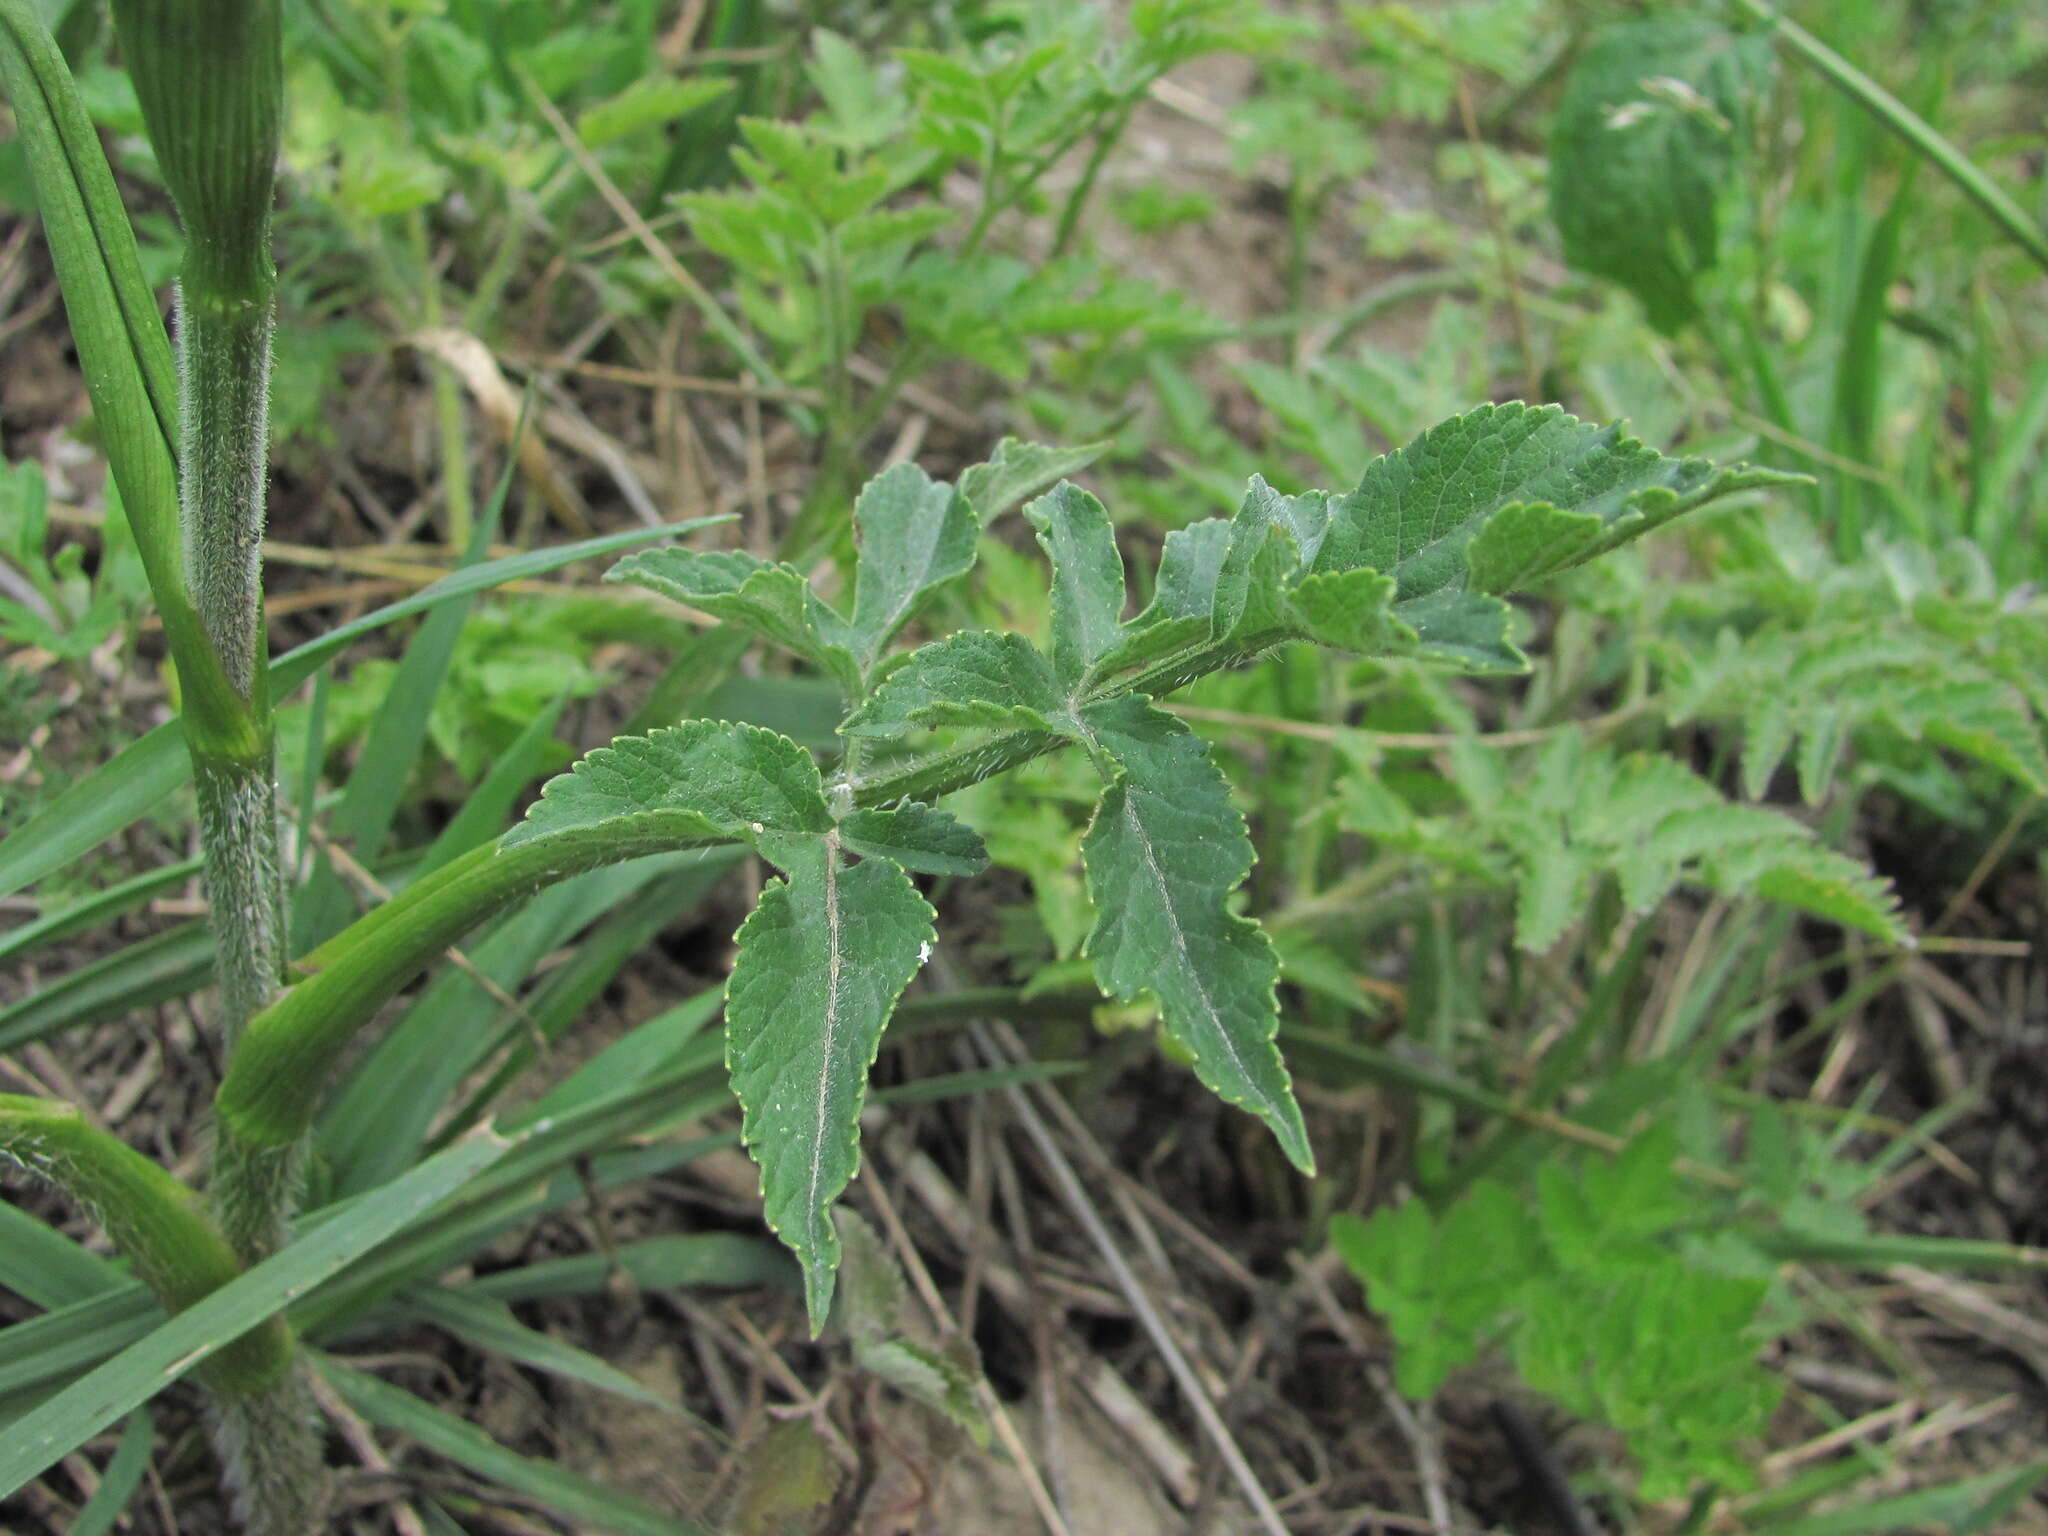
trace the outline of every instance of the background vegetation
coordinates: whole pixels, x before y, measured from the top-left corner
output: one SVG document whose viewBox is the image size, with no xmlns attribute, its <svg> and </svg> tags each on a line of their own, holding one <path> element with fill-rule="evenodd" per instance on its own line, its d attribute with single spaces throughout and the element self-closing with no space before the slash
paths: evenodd
<svg viewBox="0 0 2048 1536">
<path fill-rule="evenodd" d="M 2048 983 L 2036 962 L 2048 868 L 2048 516 L 2048 16 L 2017 0 L 1794 4 L 1776 33 L 1763 6 L 1516 0 L 1429 4 L 766 4 L 756 0 L 329 0 L 288 8 L 269 584 L 274 657 L 472 564 L 719 512 L 726 546 L 847 580 L 854 491 L 903 459 L 950 479 L 1010 436 L 1081 446 L 1132 569 L 1150 572 L 1168 532 L 1236 508 L 1247 478 L 1348 490 L 1372 457 L 1485 400 L 1548 399 L 1670 450 L 1798 473 L 1540 585 L 1513 620 L 1528 673 L 1484 678 L 1293 648 L 1193 684 L 1174 703 L 1227 767 L 1259 857 L 1248 892 L 1282 959 L 1282 1035 L 1320 1170 L 1303 1179 L 1254 1121 L 1207 1098 L 1138 1004 L 1103 1000 L 1080 953 L 1092 920 L 1078 851 L 1096 791 L 1085 763 L 1048 757 L 949 802 L 987 836 L 995 878 L 922 880 L 946 938 L 878 1061 L 835 1328 L 811 1341 L 794 1268 L 766 1232 L 720 1061 L 718 996 L 762 869 L 738 856 L 652 860 L 578 876 L 466 938 L 333 1082 L 317 1135 L 308 1236 L 339 1232 L 402 1182 L 417 1209 L 293 1308 L 318 1348 L 349 1530 L 1842 1531 L 2043 1531 Z M 189 791 L 129 776 L 135 814 L 90 837 L 65 794 L 170 716 L 174 684 L 118 497 L 109 497 L 18 144 L 0 144 L 0 781 L 2 1089 L 70 1101 L 173 1170 L 195 1165 L 217 1076 Z M 377 629 L 280 698 L 281 773 L 297 862 L 293 952 L 500 831 L 548 775 L 617 732 L 698 717 L 756 722 L 829 750 L 839 702 L 829 679 L 687 608 L 544 558 L 517 581 Z M 13 1182 L 0 1217 L 0 1419 L 10 1423 L 162 1320 L 63 1200 Z M 171 1393 L 0 1503 L 22 1532 L 219 1526 L 191 1404 Z M 137 216 L 149 279 L 167 284 L 184 257 L 129 80 L 95 5 L 45 5 Z M 944 618 L 1044 635 L 1044 565 L 1012 517 Z M 461 1134 L 492 1114 L 517 1140 L 488 1167 Z"/>
</svg>

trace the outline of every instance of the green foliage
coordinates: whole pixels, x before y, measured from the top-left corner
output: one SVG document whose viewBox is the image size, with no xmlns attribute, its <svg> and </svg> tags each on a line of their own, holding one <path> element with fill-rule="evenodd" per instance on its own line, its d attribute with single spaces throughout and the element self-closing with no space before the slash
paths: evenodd
<svg viewBox="0 0 2048 1536">
<path fill-rule="evenodd" d="M 1697 277 L 1717 263 L 1722 200 L 1745 148 L 1751 105 L 1770 66 L 1771 54 L 1763 37 L 1732 34 L 1710 21 L 1658 19 L 1616 24 L 1599 32 L 1577 59 L 1550 139 L 1552 206 L 1567 260 L 1583 271 L 1621 283 L 1643 302 L 1652 323 L 1668 333 L 1698 313 Z"/>
<path fill-rule="evenodd" d="M 1065 456 L 1009 446 L 952 488 L 904 466 L 873 479 L 855 504 L 860 539 L 851 620 L 816 595 L 797 569 L 731 553 L 652 552 L 630 557 L 613 573 L 709 610 L 812 661 L 847 695 L 847 762 L 829 789 L 796 743 L 757 728 L 700 721 L 614 742 L 551 783 L 507 848 L 599 837 L 684 844 L 738 838 L 784 871 L 744 927 L 728 1005 L 728 1058 L 772 1224 L 802 1259 L 814 1330 L 826 1319 L 839 1252 L 829 1208 L 852 1175 L 864 1077 L 897 998 L 931 952 L 933 917 L 904 870 L 978 866 L 983 855 L 972 833 L 906 793 L 945 793 L 1066 741 L 1084 749 L 1103 782 L 1082 854 L 1095 917 L 1084 947 L 1103 991 L 1123 1001 L 1151 994 L 1167 1034 L 1211 1091 L 1261 1118 L 1304 1173 L 1314 1167 L 1305 1129 L 1277 1048 L 1279 960 L 1263 929 L 1230 907 L 1253 862 L 1244 822 L 1204 744 L 1148 695 L 1291 638 L 1334 642 L 1488 672 L 1515 666 L 1500 589 L 1595 556 L 1713 499 L 1783 477 L 1671 459 L 1557 411 L 1485 406 L 1372 463 L 1350 495 L 1280 496 L 1255 478 L 1235 518 L 1195 524 L 1166 541 L 1151 605 L 1126 622 L 1126 572 L 1106 508 L 1067 480 L 1023 508 L 1052 567 L 1046 649 L 1017 633 L 966 629 L 892 658 L 882 648 L 929 600 L 972 566 L 979 540 L 978 500 L 992 511 Z M 1795 883 L 1821 910 L 1858 915 L 1870 892 L 1848 861 L 1757 854 L 1760 831 L 1676 834 L 1632 871 L 1631 896 L 1658 895 L 1707 846 L 1767 885 Z M 932 728 L 966 731 L 971 739 L 924 759 L 883 758 L 861 775 L 862 753 Z"/>
<path fill-rule="evenodd" d="M 834 1326 L 850 1343 L 856 1364 L 951 1421 L 985 1451 L 989 1443 L 989 1429 L 976 1395 L 981 1370 L 971 1341 L 955 1336 L 936 1349 L 909 1336 L 908 1290 L 896 1261 L 866 1222 L 851 1210 L 842 1210 L 837 1219 L 846 1254 L 845 1285 L 838 1291 L 832 1315 Z"/>
<path fill-rule="evenodd" d="M 0 637 L 14 644 L 36 647 L 68 660 L 83 660 L 129 623 L 147 596 L 147 580 L 117 496 L 111 498 L 97 570 L 89 576 L 84 570 L 85 547 L 67 542 L 50 551 L 46 488 L 40 469 L 31 464 L 0 466 L 0 554 L 21 582 L 10 595 L 0 594 Z"/>
<path fill-rule="evenodd" d="M 1432 1397 L 1454 1371 L 1495 1347 L 1506 1349 L 1523 1381 L 1571 1411 L 1621 1430 L 1640 1469 L 1641 1498 L 1684 1497 L 1701 1480 L 1741 1489 L 1754 1483 L 1751 1443 L 1761 1434 L 1783 1388 L 1758 1362 L 1766 1282 L 1699 1269 L 1682 1242 L 1697 1205 L 1674 1172 L 1675 1143 L 1668 1128 L 1640 1136 L 1612 1160 L 1547 1158 L 1538 1171 L 1535 1201 L 1507 1184 L 1481 1179 L 1438 1212 L 1415 1198 L 1364 1219 L 1340 1214 L 1331 1221 L 1332 1241 L 1396 1336 L 1398 1384 L 1413 1399 Z"/>
<path fill-rule="evenodd" d="M 1529 772 L 1511 773 L 1503 755 L 1471 741 L 1452 749 L 1450 779 L 1465 803 L 1462 817 L 1423 816 L 1367 770 L 1347 782 L 1345 826 L 1458 872 L 1512 887 L 1516 897 L 1516 940 L 1525 950 L 1546 951 L 1589 909 L 1598 879 L 1613 878 L 1627 909 L 1646 913 L 1681 882 L 1698 883 L 1731 896 L 1756 892 L 1898 944 L 1907 941 L 1892 892 L 1859 864 L 1816 843 L 1809 828 L 1784 815 L 1735 803 L 1670 757 L 1589 746 L 1579 732 L 1567 729 L 1554 736 Z"/>
<path fill-rule="evenodd" d="M 1904 543 L 1882 542 L 1861 562 L 1841 566 L 1785 528 L 1767 558 L 1740 577 L 1690 591 L 1672 605 L 1669 632 L 1654 652 L 1669 678 L 1669 710 L 1674 723 L 1705 718 L 1740 726 L 1742 784 L 1752 798 L 1763 796 L 1781 764 L 1791 758 L 1803 798 L 1819 803 L 1847 763 L 1935 799 L 1942 814 L 1967 816 L 1968 795 L 1931 747 L 1980 763 L 2027 791 L 2048 790 L 2048 694 L 2041 605 L 2029 592 L 2002 593 L 1973 546 L 1959 544 L 1934 556 Z"/>
<path fill-rule="evenodd" d="M 778 548 L 658 550 L 613 573 L 694 609 L 692 628 L 622 604 L 447 605 L 572 552 L 526 554 L 341 627 L 270 669 L 280 695 L 380 622 L 442 605 L 404 662 L 360 660 L 291 720 L 286 780 L 311 756 L 301 812 L 399 894 L 313 953 L 229 1072 L 221 1134 L 277 1131 L 255 1161 L 289 1194 L 293 1143 L 311 1139 L 308 1239 L 374 1214 L 374 1251 L 287 1253 L 277 1284 L 128 1363 L 118 1395 L 68 1393 L 66 1435 L 294 1295 L 293 1325 L 317 1346 L 383 1326 L 440 1327 L 514 1362 L 645 1403 L 646 1391 L 504 1305 L 604 1283 L 801 1285 L 814 1326 L 829 1310 L 857 1365 L 978 1435 L 973 1352 L 914 1331 L 891 1260 L 844 1208 L 871 1060 L 961 881 L 997 862 L 1028 879 L 1030 904 L 961 911 L 966 965 L 1035 1011 L 1095 981 L 1097 1028 L 1140 1028 L 1305 1166 L 1310 1146 L 1286 1067 L 1398 1095 L 1415 1200 L 1338 1229 L 1418 1396 L 1497 1347 L 1524 1383 L 1627 1440 L 1647 1497 L 1694 1493 L 1704 1522 L 1807 1529 L 1992 1528 L 2039 1481 L 2039 1467 L 1800 1514 L 1859 1475 L 1851 1460 L 1734 1504 L 1772 1395 L 1756 1346 L 1792 1322 L 1778 1264 L 2013 1263 L 2008 1245 L 1876 1232 L 1866 1212 L 1958 1106 L 1909 1127 L 1807 1090 L 1790 1048 L 1833 1030 L 1884 977 L 1863 940 L 1908 941 L 1890 889 L 1849 852 L 1872 847 L 1905 888 L 1938 904 L 1916 836 L 1962 858 L 2004 828 L 2033 857 L 2026 798 L 2048 788 L 2040 570 L 2048 380 L 2020 273 L 2038 234 L 1998 188 L 2029 174 L 2024 61 L 2048 41 L 2035 20 L 1835 7 L 1828 32 L 1987 161 L 1984 173 L 1817 39 L 1519 0 L 1344 7 L 1340 22 L 1259 3 L 826 7 L 792 30 L 752 1 L 707 7 L 685 53 L 646 0 L 370 5 L 286 8 L 282 316 L 272 431 L 342 441 L 370 406 L 329 400 L 340 363 L 427 327 L 460 327 L 523 373 L 552 351 L 646 367 L 680 336 L 758 384 L 770 454 L 815 452 L 811 493 Z M 82 88 L 38 96 L 54 57 L 0 26 L 22 138 L 57 138 L 71 172 L 30 186 L 15 145 L 0 146 L 0 196 L 42 209 L 133 528 L 111 504 L 99 565 L 48 543 L 34 469 L 0 481 L 1 635 L 60 656 L 40 677 L 89 682 L 178 540 L 164 492 L 177 407 L 155 296 L 187 252 L 161 213 L 124 230 L 93 139 L 107 140 L 126 187 L 192 180 L 143 139 L 142 101 L 75 6 L 60 39 Z M 683 1163 L 736 1089 L 780 1247 L 729 1232 L 490 1272 L 486 1248 L 550 1210 Z M 187 768 L 177 721 L 76 780 L 6 841 L 0 884 L 41 880 L 42 916 L 0 949 L 115 940 L 107 924 L 191 877 L 189 863 L 63 907 L 93 843 L 176 808 Z M 741 932 L 729 999 L 706 992 L 649 1020 L 523 1112 L 525 1073 L 665 926 L 693 911 L 746 850 L 778 870 Z M 0 1205 L 0 1282 L 56 1312 L 10 1333 L 2 1419 L 150 1330 L 148 1297 L 53 1229 Z M 667 1530 L 668 1517 L 504 1446 L 392 1385 L 335 1372 L 355 1410 L 480 1476 L 593 1527 Z M 213 957 L 195 924 L 109 951 L 0 1015 L 16 1045 L 192 991 Z M 489 839 L 550 757 L 561 699 L 596 689 L 598 642 L 680 650 L 632 733 L 581 761 L 497 847 Z M 1111 444 L 1061 451 L 1013 441 L 948 484 L 901 464 L 855 497 L 855 473 L 920 386 L 991 425 Z M 830 1503 L 832 1452 L 802 1423 L 742 1471 L 741 1530 Z M 466 542 L 468 420 L 454 376 L 429 360 L 449 537 Z M 55 725 L 26 774 L 61 785 L 83 730 L 26 676 L 8 678 L 7 719 Z M 1539 384 L 1584 416 L 1775 470 L 1713 471 L 1548 409 L 1470 405 Z M 393 1205 L 410 1169 L 495 1114 L 522 1140 L 434 1172 L 433 1210 Z M 421 740 L 477 787 L 444 829 L 406 806 Z M 325 812 L 318 767 L 357 740 L 378 813 Z M 140 1418 L 81 1524 L 115 1518 L 150 1432 Z M 1663 339 L 1591 284 L 1553 281 L 1564 260 L 1637 294 Z M 1213 241 L 1252 268 L 1181 292 L 1160 274 L 1214 262 Z M 1650 555 L 1586 561 L 1720 497 Z M 1241 56 L 1186 92 L 1154 87 L 1208 50 Z M 1796 467 L 1815 475 L 1794 506 L 1745 506 Z M 198 727 L 211 680 L 189 646 L 177 660 Z M 617 237 L 628 204 L 678 258 Z M 1547 1138 L 1634 1140 L 1613 1164 Z M 1548 173 L 1527 147 L 1562 90 Z M 787 653 L 719 683 L 751 638 Z M 929 452 L 957 453 L 963 422 L 936 412 Z M 465 966 L 404 989 L 456 943 Z M 1360 287 L 1359 252 L 1400 275 Z"/>
</svg>

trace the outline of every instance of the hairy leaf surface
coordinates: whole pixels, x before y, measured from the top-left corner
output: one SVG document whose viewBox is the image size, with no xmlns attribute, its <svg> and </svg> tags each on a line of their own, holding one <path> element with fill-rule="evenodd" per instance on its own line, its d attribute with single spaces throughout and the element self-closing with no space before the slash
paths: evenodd
<svg viewBox="0 0 2048 1536">
<path fill-rule="evenodd" d="M 1668 334 L 1697 315 L 1696 279 L 1715 264 L 1718 255 L 1720 202 L 1741 150 L 1740 126 L 1772 60 L 1769 45 L 1761 36 L 1739 37 L 1709 20 L 1674 17 L 1617 24 L 1600 30 L 1573 66 L 1551 138 L 1551 209 L 1570 265 L 1624 285 L 1644 303 L 1652 323 Z"/>
<path fill-rule="evenodd" d="M 655 818 L 673 827 L 677 839 L 755 837 L 764 832 L 823 834 L 832 826 L 815 760 L 797 744 L 771 730 L 721 721 L 693 720 L 639 737 L 622 737 L 580 759 L 569 772 L 549 781 L 521 824 L 505 834 L 504 846 L 627 819 Z"/>
<path fill-rule="evenodd" d="M 858 1121 L 881 1035 L 902 991 L 930 951 L 935 915 L 899 866 L 881 857 L 847 866 L 837 838 L 770 838 L 760 845 L 787 877 L 770 883 L 738 935 L 739 954 L 727 988 L 727 1062 L 743 1111 L 743 1138 L 760 1168 L 766 1219 L 803 1265 L 807 1305 L 815 1334 L 829 1314 L 840 1247 L 829 1209 L 858 1170 Z"/>
<path fill-rule="evenodd" d="M 975 875 L 984 871 L 990 861 L 980 834 L 941 809 L 915 801 L 888 809 L 856 809 L 842 820 L 840 829 L 846 845 L 863 855 L 889 858 L 909 870 L 932 874 Z"/>
<path fill-rule="evenodd" d="M 1117 645 L 1125 597 L 1125 573 L 1108 514 L 1099 500 L 1068 482 L 1063 482 L 1024 508 L 1053 567 L 1050 650 L 1053 672 L 1069 691 L 1078 686 L 1093 666 Z"/>
<path fill-rule="evenodd" d="M 1556 406 L 1486 405 L 1441 424 L 1368 466 L 1358 487 L 1330 509 L 1329 527 L 1312 566 L 1319 573 L 1367 567 L 1394 575 L 1403 602 L 1451 590 L 1504 591 L 1603 553 L 1734 490 L 1787 483 L 1780 473 L 1743 468 L 1718 469 L 1707 459 L 1672 459 L 1625 435 L 1618 424 L 1600 427 L 1570 416 Z"/>
<path fill-rule="evenodd" d="M 838 613 L 816 596 L 802 574 L 789 564 L 772 564 L 740 551 L 697 551 L 671 548 L 638 553 L 614 566 L 605 579 L 636 584 L 744 628 L 817 663 L 852 696 L 859 696 L 861 669 L 854 655 L 855 636 Z"/>
<path fill-rule="evenodd" d="M 1004 438 L 989 461 L 970 467 L 959 476 L 959 491 L 984 529 L 995 519 L 1030 496 L 1094 463 L 1113 445 L 1105 441 L 1064 448 L 1033 443 L 1014 438 Z"/>
<path fill-rule="evenodd" d="M 1229 911 L 1228 898 L 1252 868 L 1252 850 L 1244 822 L 1204 744 L 1185 725 L 1140 697 L 1128 695 L 1084 708 L 1080 719 L 1084 738 L 1103 759 L 1110 779 L 1082 848 L 1097 917 L 1086 947 L 1101 986 L 1120 1000 L 1153 992 L 1167 1031 L 1189 1052 L 1199 1079 L 1227 1102 L 1243 1107 L 1266 1122 L 1296 1165 L 1310 1173 L 1314 1162 L 1285 1066 L 1276 1047 L 1278 962 L 1270 940 L 1258 924 Z"/>
<path fill-rule="evenodd" d="M 922 602 L 939 587 L 965 574 L 974 564 L 980 528 L 965 498 L 950 485 L 935 481 L 913 463 L 897 464 L 868 482 L 856 502 L 855 517 L 860 539 L 852 622 L 853 650 L 863 667 L 869 666 Z"/>
<path fill-rule="evenodd" d="M 893 736 L 913 727 L 951 726 L 1059 731 L 1068 700 L 1043 655 L 1022 635 L 984 631 L 963 631 L 917 649 L 841 727 L 843 734 L 858 736 Z"/>
</svg>

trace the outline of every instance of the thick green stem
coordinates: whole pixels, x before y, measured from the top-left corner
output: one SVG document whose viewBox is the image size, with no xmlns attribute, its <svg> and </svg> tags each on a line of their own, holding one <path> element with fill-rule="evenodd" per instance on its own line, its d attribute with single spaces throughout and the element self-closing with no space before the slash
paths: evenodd
<svg viewBox="0 0 2048 1536">
<path fill-rule="evenodd" d="M 215 941 L 215 968 L 225 1049 L 232 1054 L 248 1022 L 273 998 L 282 972 L 286 932 L 272 751 L 252 762 L 195 755 L 194 765 L 200 828 L 205 857 L 203 879 Z"/>
<path fill-rule="evenodd" d="M 251 1536 L 309 1536 L 329 1528 L 326 1519 L 333 1486 L 324 1467 L 321 1415 L 309 1385 L 310 1362 L 300 1353 L 280 1381 L 260 1393 L 243 1396 L 212 1394 L 205 1405 L 208 1430 L 238 1524 Z"/>
<path fill-rule="evenodd" d="M 195 245 L 188 254 L 180 287 L 176 336 L 180 383 L 181 463 L 180 496 L 184 557 L 194 603 L 232 684 L 247 699 L 257 686 L 263 652 L 261 554 L 266 502 L 269 376 L 275 281 L 263 270 L 224 290 Z"/>
<path fill-rule="evenodd" d="M 241 1273 L 240 1262 L 206 1213 L 199 1196 L 156 1163 L 89 1123 L 76 1107 L 35 1098 L 0 1094 L 0 1157 L 49 1182 L 81 1206 L 103 1230 L 168 1312 L 177 1313 Z M 201 1380 L 222 1396 L 251 1396 L 273 1389 L 288 1373 L 294 1346 L 281 1316 L 273 1318 L 218 1352 L 200 1367 Z"/>
</svg>

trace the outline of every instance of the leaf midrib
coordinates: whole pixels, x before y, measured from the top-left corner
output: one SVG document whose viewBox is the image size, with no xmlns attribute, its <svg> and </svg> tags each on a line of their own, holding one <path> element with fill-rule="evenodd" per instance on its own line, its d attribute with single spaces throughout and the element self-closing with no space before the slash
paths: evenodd
<svg viewBox="0 0 2048 1536">
<path fill-rule="evenodd" d="M 1169 930 L 1185 974 L 1192 979 L 1195 991 L 1236 1074 L 1267 1114 L 1275 1112 L 1271 1102 L 1257 1087 L 1249 1068 L 1234 1046 L 1207 986 L 1187 947 L 1183 924 L 1170 885 L 1155 854 L 1154 843 L 1137 811 L 1130 774 L 1120 766 L 1116 769 L 1123 789 L 1123 817 L 1141 849 L 1145 865 L 1158 890 L 1161 902 L 1169 920 Z M 1074 723 L 1091 749 L 1108 756 L 1098 737 L 1076 708 L 1072 711 Z"/>
<path fill-rule="evenodd" d="M 827 990 L 821 1032 L 821 1060 L 813 1124 L 815 1130 L 810 1151 L 810 1179 L 806 1202 L 806 1218 L 814 1251 L 824 1247 L 819 1227 L 822 1208 L 818 1195 L 823 1183 L 823 1164 L 829 1124 L 827 1117 L 835 1044 L 840 1025 L 843 962 L 839 908 L 839 834 L 835 831 L 824 835 L 823 885 L 827 951 Z"/>
</svg>

